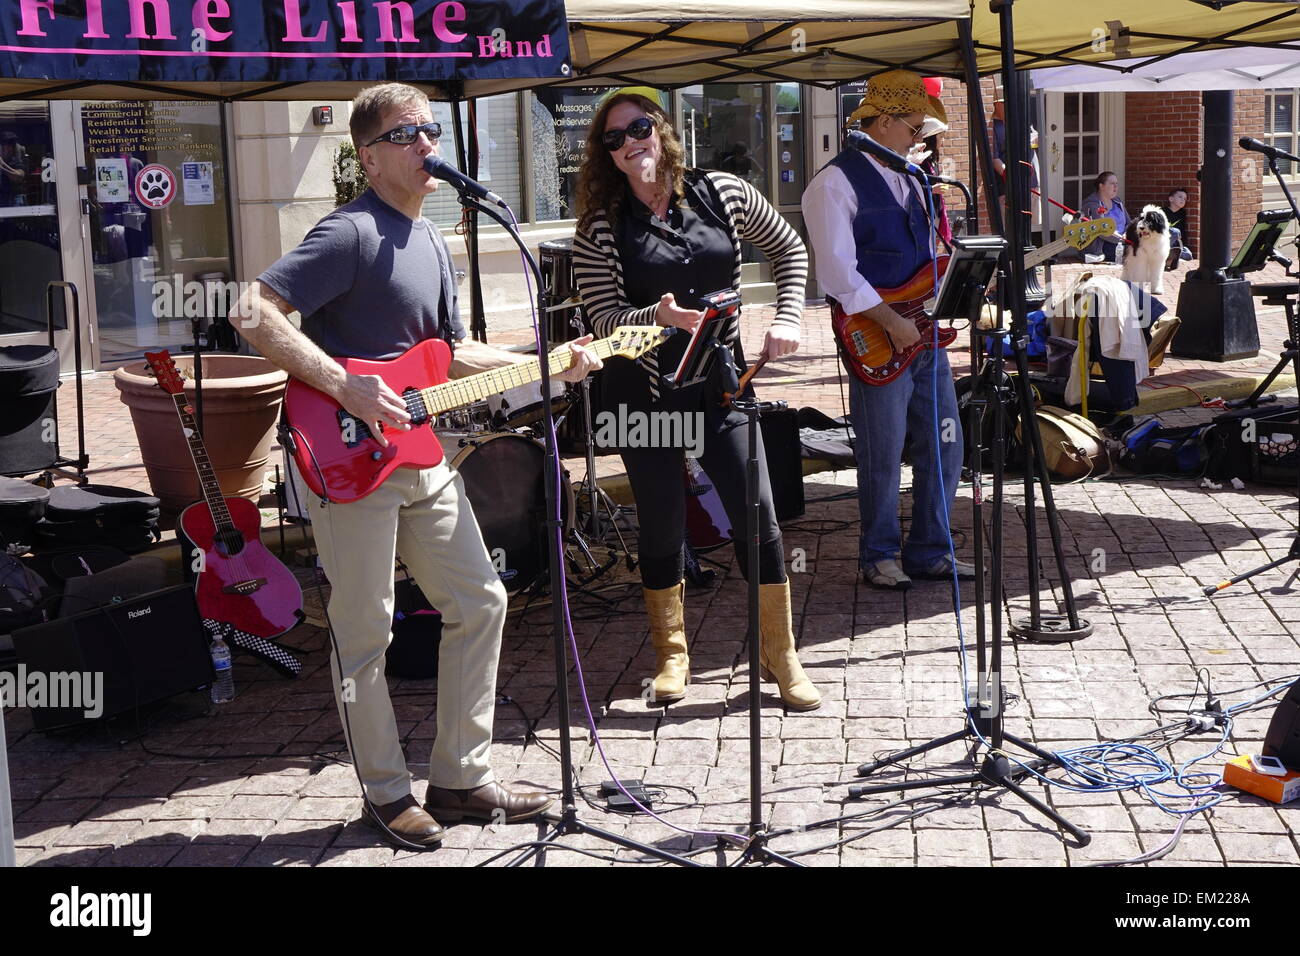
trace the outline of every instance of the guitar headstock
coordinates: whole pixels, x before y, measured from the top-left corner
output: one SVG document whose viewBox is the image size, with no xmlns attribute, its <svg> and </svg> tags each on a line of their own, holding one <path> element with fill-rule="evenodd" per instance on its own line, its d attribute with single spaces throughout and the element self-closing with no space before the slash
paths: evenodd
<svg viewBox="0 0 1300 956">
<path fill-rule="evenodd" d="M 183 379 L 174 361 L 166 349 L 155 353 L 145 352 L 145 358 L 148 366 L 156 378 L 160 387 L 167 393 L 172 395 L 183 394 Z"/>
<path fill-rule="evenodd" d="M 635 359 L 657 347 L 665 341 L 671 333 L 671 329 L 655 325 L 629 325 L 616 327 L 611 335 L 602 341 L 608 343 L 610 356 L 617 356 L 631 359 Z"/>
<path fill-rule="evenodd" d="M 1077 223 L 1066 226 L 1062 238 L 1068 245 L 1076 249 L 1082 249 L 1090 244 L 1096 239 L 1114 235 L 1116 226 L 1114 220 L 1107 218 L 1101 218 Z"/>
</svg>

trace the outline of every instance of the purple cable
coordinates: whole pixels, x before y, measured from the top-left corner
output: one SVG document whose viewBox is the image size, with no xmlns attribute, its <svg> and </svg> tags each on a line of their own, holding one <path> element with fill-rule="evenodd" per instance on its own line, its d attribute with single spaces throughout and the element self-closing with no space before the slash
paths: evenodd
<svg viewBox="0 0 1300 956">
<path fill-rule="evenodd" d="M 681 827 L 665 819 L 642 804 L 625 789 L 621 780 L 611 767 L 602 745 L 589 699 L 578 647 L 571 620 L 567 591 L 567 572 L 561 560 L 559 572 L 562 586 L 559 594 L 551 597 L 561 602 L 565 624 L 565 635 L 571 651 L 586 720 L 602 762 L 620 792 L 630 800 L 634 806 L 655 820 L 682 834 L 708 836 L 740 846 L 747 846 L 750 840 L 741 834 L 719 831 L 698 830 Z M 549 359 L 542 352 L 539 319 L 532 282 L 532 274 L 523 251 L 520 251 L 532 317 L 533 328 L 539 363 Z M 544 416 L 550 447 L 557 449 L 553 474 L 554 486 L 558 489 L 562 480 L 558 451 L 558 441 L 548 396 L 543 396 Z M 553 517 L 556 553 L 563 553 L 562 517 L 558 495 Z M 519 224 L 512 210 L 506 209 L 516 230 Z"/>
</svg>

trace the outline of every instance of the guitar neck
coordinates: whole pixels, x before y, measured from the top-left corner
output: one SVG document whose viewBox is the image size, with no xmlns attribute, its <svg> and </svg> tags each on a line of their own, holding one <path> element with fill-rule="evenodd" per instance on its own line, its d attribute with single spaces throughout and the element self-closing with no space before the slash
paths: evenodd
<svg viewBox="0 0 1300 956">
<path fill-rule="evenodd" d="M 426 388 L 420 391 L 426 406 L 435 415 L 456 409 L 501 393 L 507 390 L 537 382 L 541 377 L 541 368 L 537 361 L 529 360 Z M 549 373 L 554 375 L 567 369 L 571 362 L 571 353 L 567 345 L 551 351 L 548 357 Z M 603 361 L 613 356 L 617 345 L 611 340 L 603 338 L 586 346 Z"/>
<path fill-rule="evenodd" d="M 1060 238 L 1038 249 L 1032 251 L 1024 256 L 1024 269 L 1029 270 L 1050 258 L 1072 246 L 1068 238 Z"/>
<path fill-rule="evenodd" d="M 202 437 L 185 395 L 180 392 L 172 396 L 176 406 L 191 455 L 199 475 L 201 489 L 217 527 L 221 528 L 233 525 L 215 470 L 203 444 Z"/>
</svg>

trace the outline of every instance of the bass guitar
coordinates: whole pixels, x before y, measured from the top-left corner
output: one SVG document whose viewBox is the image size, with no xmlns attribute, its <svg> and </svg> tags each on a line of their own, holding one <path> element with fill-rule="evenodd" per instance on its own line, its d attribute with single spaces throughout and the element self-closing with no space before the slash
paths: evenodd
<svg viewBox="0 0 1300 956">
<path fill-rule="evenodd" d="M 924 306 L 934 296 L 936 263 L 926 263 L 906 282 L 896 288 L 877 290 L 886 304 L 890 305 L 902 318 L 913 320 L 921 339 L 904 349 L 897 351 L 883 327 L 861 313 L 848 314 L 836 303 L 832 308 L 832 324 L 846 368 L 867 385 L 885 385 L 895 380 L 908 366 L 918 352 L 935 344 L 931 321 Z M 1067 248 L 1083 249 L 1096 239 L 1114 234 L 1115 222 L 1109 219 L 1097 219 L 1066 226 L 1062 237 L 1025 255 L 1025 268 L 1030 269 Z M 945 349 L 957 336 L 956 329 L 940 328 L 937 335 L 937 345 Z M 941 279 L 947 268 L 950 257 L 940 255 L 937 260 L 937 274 Z"/>
<path fill-rule="evenodd" d="M 336 360 L 350 373 L 377 376 L 404 400 L 411 417 L 410 430 L 384 429 L 389 445 L 383 448 L 371 433 L 371 424 L 358 419 L 327 395 L 297 379 L 289 379 L 284 402 L 289 431 L 283 440 L 307 486 L 319 497 L 341 504 L 366 498 L 398 467 L 425 468 L 439 464 L 445 455 L 432 427 L 440 414 L 541 379 L 540 365 L 534 359 L 451 381 L 447 378 L 452 353 L 441 339 L 432 339 L 418 344 L 396 359 L 381 361 L 348 358 Z M 658 326 L 620 326 L 608 337 L 586 345 L 603 361 L 613 357 L 637 358 L 664 342 L 672 331 Z M 571 363 L 571 351 L 565 345 L 550 352 L 548 360 L 551 375 L 561 372 Z"/>
<path fill-rule="evenodd" d="M 270 638 L 285 633 L 302 619 L 302 593 L 295 576 L 261 543 L 261 511 L 245 497 L 224 497 L 195 420 L 194 412 L 185 395 L 182 378 L 167 350 L 144 355 L 161 388 L 172 396 L 198 474 L 204 500 L 189 506 L 180 514 L 179 527 L 201 553 L 195 588 L 198 610 L 204 619 L 230 625 L 235 630 L 259 638 Z"/>
</svg>

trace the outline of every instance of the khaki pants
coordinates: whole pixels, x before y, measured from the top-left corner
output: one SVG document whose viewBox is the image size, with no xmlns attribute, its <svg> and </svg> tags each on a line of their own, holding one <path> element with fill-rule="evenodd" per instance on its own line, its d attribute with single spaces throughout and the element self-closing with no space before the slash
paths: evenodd
<svg viewBox="0 0 1300 956">
<path fill-rule="evenodd" d="M 443 788 L 472 788 L 493 780 L 490 759 L 497 667 L 508 598 L 487 553 L 459 474 L 444 462 L 429 470 L 398 468 L 381 487 L 362 500 L 346 504 L 327 504 L 313 499 L 310 510 L 316 544 L 332 588 L 328 610 L 342 660 L 331 657 L 336 693 L 347 740 L 368 796 L 376 805 L 394 802 L 412 792 L 384 672 L 394 604 L 393 575 L 395 549 L 443 621 L 439 660 L 436 739 L 429 760 L 429 783 Z"/>
</svg>

